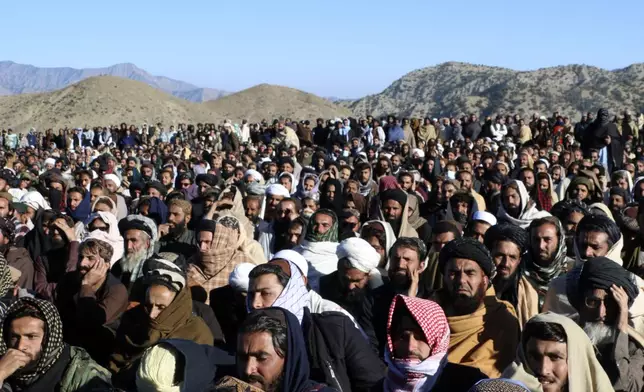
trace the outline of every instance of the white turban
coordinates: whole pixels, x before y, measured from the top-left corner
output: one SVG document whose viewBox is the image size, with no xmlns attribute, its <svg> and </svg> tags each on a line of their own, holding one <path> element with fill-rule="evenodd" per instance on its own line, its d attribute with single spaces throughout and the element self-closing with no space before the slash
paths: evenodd
<svg viewBox="0 0 644 392">
<path fill-rule="evenodd" d="M 32 191 L 27 193 L 21 198 L 20 202 L 25 204 L 35 210 L 37 210 L 40 208 L 45 209 L 49 209 L 51 208 L 40 192 L 36 191 Z"/>
<path fill-rule="evenodd" d="M 380 254 L 365 240 L 357 237 L 351 237 L 341 242 L 337 249 L 337 254 L 338 260 L 345 258 L 348 260 L 352 267 L 365 273 L 369 273 L 378 266 L 381 258 Z"/>
<path fill-rule="evenodd" d="M 54 166 L 56 162 L 57 161 L 53 158 L 46 158 L 44 162 L 45 166 L 50 165 Z"/>
<path fill-rule="evenodd" d="M 121 183 L 120 179 L 114 174 L 108 174 L 104 175 L 104 181 L 110 180 L 114 182 L 118 188 L 120 187 Z"/>
<path fill-rule="evenodd" d="M 249 263 L 241 263 L 236 265 L 233 271 L 229 277 L 229 285 L 236 291 L 243 292 L 247 292 L 249 287 L 249 275 L 252 270 L 256 265 Z"/>
<path fill-rule="evenodd" d="M 269 195 L 281 196 L 286 197 L 290 197 L 290 193 L 283 185 L 279 184 L 271 184 L 271 185 L 267 187 L 265 194 L 268 196 Z"/>
<path fill-rule="evenodd" d="M 425 155 L 424 151 L 418 148 L 414 148 L 416 149 L 412 149 L 412 157 L 414 154 L 419 158 L 424 158 L 425 156 Z"/>
<path fill-rule="evenodd" d="M 276 253 L 271 260 L 282 259 L 290 262 L 296 265 L 302 274 L 304 276 L 308 276 L 308 271 L 309 269 L 307 261 L 303 255 L 293 250 L 287 249 L 288 250 L 283 250 Z"/>
<path fill-rule="evenodd" d="M 253 177 L 254 180 L 258 182 L 262 181 L 263 177 L 259 172 L 253 169 L 249 169 L 245 172 L 244 176 L 246 177 L 249 176 L 249 175 Z"/>
</svg>

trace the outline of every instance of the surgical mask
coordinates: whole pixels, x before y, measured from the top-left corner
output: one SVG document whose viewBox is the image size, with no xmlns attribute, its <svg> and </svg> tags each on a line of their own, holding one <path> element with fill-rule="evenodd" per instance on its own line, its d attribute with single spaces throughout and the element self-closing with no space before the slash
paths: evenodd
<svg viewBox="0 0 644 392">
<path fill-rule="evenodd" d="M 455 180 L 455 178 L 456 172 L 452 171 L 448 171 L 447 174 L 447 178 L 451 180 Z"/>
<path fill-rule="evenodd" d="M 349 156 L 349 151 L 345 150 L 343 150 L 342 155 L 342 156 L 347 157 Z"/>
<path fill-rule="evenodd" d="M 313 215 L 314 211 L 313 210 L 309 208 L 305 208 L 302 212 L 302 214 L 305 218 L 309 218 Z"/>
</svg>

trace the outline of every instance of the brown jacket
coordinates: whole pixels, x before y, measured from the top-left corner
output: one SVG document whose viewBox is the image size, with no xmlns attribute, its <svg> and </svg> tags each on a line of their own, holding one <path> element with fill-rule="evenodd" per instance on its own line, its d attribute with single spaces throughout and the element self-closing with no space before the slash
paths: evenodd
<svg viewBox="0 0 644 392">
<path fill-rule="evenodd" d="M 5 256 L 5 257 L 9 265 L 17 269 L 22 273 L 18 280 L 17 285 L 22 288 L 29 290 L 33 290 L 34 282 L 34 263 L 26 249 L 21 247 L 10 247 Z"/>
</svg>

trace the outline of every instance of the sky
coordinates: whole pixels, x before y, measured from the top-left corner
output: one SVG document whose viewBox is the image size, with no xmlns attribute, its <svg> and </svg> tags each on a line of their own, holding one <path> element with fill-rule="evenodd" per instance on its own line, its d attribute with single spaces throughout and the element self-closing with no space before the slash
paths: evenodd
<svg viewBox="0 0 644 392">
<path fill-rule="evenodd" d="M 2 1 L 0 59 L 43 67 L 67 66 L 76 68 L 103 67 L 128 61 L 155 75 L 162 75 L 200 86 L 237 91 L 262 83 L 285 85 L 328 97 L 355 98 L 380 92 L 397 79 L 414 70 L 450 61 L 458 61 L 526 70 L 566 64 L 586 64 L 609 69 L 621 68 L 637 62 L 644 62 L 642 16 L 644 12 L 644 0 L 542 0 L 537 2 L 521 0 L 450 0 L 437 2 L 430 0 L 231 0 L 184 0 L 180 1 L 152 0 L 69 1 L 32 0 L 28 1 Z"/>
</svg>

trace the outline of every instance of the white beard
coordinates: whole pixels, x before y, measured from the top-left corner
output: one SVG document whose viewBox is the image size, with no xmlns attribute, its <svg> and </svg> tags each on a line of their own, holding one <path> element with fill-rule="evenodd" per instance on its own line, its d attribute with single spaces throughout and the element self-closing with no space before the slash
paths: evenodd
<svg viewBox="0 0 644 392">
<path fill-rule="evenodd" d="M 587 335 L 593 345 L 597 347 L 601 347 L 614 344 L 618 332 L 616 328 L 605 324 L 600 322 L 588 322 L 584 324 L 583 329 Z"/>
<path fill-rule="evenodd" d="M 130 273 L 134 271 L 140 263 L 144 261 L 147 257 L 147 250 L 148 249 L 144 248 L 139 250 L 132 253 L 125 254 L 123 258 L 121 259 L 120 264 L 122 268 L 123 272 L 127 272 Z"/>
</svg>

